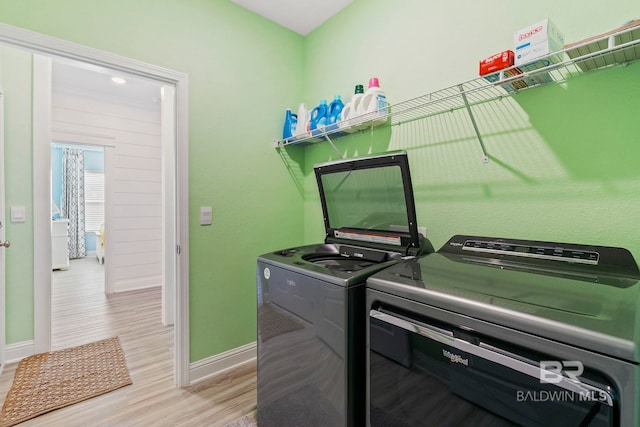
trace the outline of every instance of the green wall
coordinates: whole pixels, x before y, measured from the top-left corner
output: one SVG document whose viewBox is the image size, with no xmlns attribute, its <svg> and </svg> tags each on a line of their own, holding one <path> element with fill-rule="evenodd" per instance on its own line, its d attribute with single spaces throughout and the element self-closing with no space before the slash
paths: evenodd
<svg viewBox="0 0 640 427">
<path fill-rule="evenodd" d="M 511 98 L 484 104 L 473 109 L 491 161 L 486 165 L 467 113 L 461 110 L 397 126 L 378 128 L 334 141 L 339 151 L 349 156 L 403 148 L 409 152 L 419 226 L 427 226 L 427 234 L 437 249 L 456 233 L 627 247 L 640 262 L 640 228 L 637 224 L 640 207 L 640 127 L 637 104 L 640 93 L 640 62 L 629 66 L 595 72 L 560 85 L 539 88 L 520 93 Z M 564 34 L 567 44 L 610 30 L 637 16 L 637 1 L 584 2 L 577 12 L 569 2 L 542 0 L 534 4 L 517 1 L 458 2 L 359 0 L 305 38 L 305 102 L 313 105 L 338 93 L 348 100 L 356 83 L 366 84 L 370 77 L 377 76 L 391 104 L 477 78 L 479 60 L 513 46 L 513 32 L 549 16 Z M 305 148 L 305 238 L 309 243 L 323 238 L 323 228 L 311 165 L 338 157 L 326 143 Z"/>
<path fill-rule="evenodd" d="M 33 196 L 31 177 L 33 173 L 32 163 L 31 124 L 32 109 L 31 105 L 32 55 L 27 52 L 11 48 L 0 46 L 0 85 L 4 90 L 5 114 L 5 167 L 6 239 L 12 243 L 10 249 L 6 251 L 6 343 L 15 343 L 33 339 L 33 299 L 34 291 L 33 284 L 34 278 L 32 202 Z M 27 223 L 10 223 L 10 206 L 27 206 Z"/>
<path fill-rule="evenodd" d="M 283 159 L 273 148 L 273 141 L 281 130 L 284 109 L 297 102 L 302 89 L 303 38 L 226 0 L 116 0 L 108 1 L 66 0 L 62 3 L 43 0 L 0 0 L 0 21 L 13 25 L 186 73 L 189 77 L 190 329 L 190 360 L 195 361 L 255 341 L 255 259 L 260 254 L 274 249 L 301 244 L 303 231 L 302 196 Z M 33 277 L 21 275 L 18 281 L 13 275 L 21 269 L 32 271 L 33 258 L 32 215 L 22 226 L 19 237 L 16 225 L 8 223 L 7 235 L 15 243 L 7 254 L 8 344 L 33 339 Z M 32 184 L 30 138 L 19 138 L 6 137 L 7 196 L 20 194 L 20 202 L 31 208 Z M 213 226 L 199 226 L 199 206 L 213 206 Z M 8 116 L 7 130 L 18 125 Z M 13 114 L 14 105 L 9 103 L 7 115 Z M 17 199 L 7 200 L 7 210 Z M 28 102 L 29 94 L 25 92 L 23 100 Z"/>
<path fill-rule="evenodd" d="M 0 0 L 0 21 L 180 71 L 189 73 L 189 156 L 191 360 L 196 361 L 255 340 L 255 258 L 259 253 L 323 239 L 323 222 L 311 166 L 338 157 L 327 144 L 274 150 L 272 141 L 281 131 L 283 110 L 304 101 L 309 107 L 337 93 L 348 99 L 355 85 L 377 75 L 392 104 L 477 77 L 478 60 L 513 46 L 513 31 L 550 16 L 569 43 L 613 28 L 637 16 L 637 0 L 583 2 L 577 11 L 565 2 L 542 0 L 536 3 L 508 0 L 445 2 L 417 0 L 357 0 L 305 39 L 225 0 L 97 1 Z M 419 224 L 427 227 L 429 237 L 437 248 L 453 234 L 462 233 L 626 246 L 640 259 L 640 242 L 636 220 L 640 206 L 640 121 L 635 120 L 640 63 L 628 67 L 598 72 L 555 87 L 540 88 L 474 109 L 492 160 L 486 165 L 465 113 L 446 114 L 400 126 L 379 128 L 335 141 L 338 149 L 349 157 L 398 148 L 409 151 Z M 8 225 L 7 237 L 25 247 L 20 251 L 7 252 L 8 343 L 14 343 L 33 338 L 33 278 L 17 272 L 33 270 L 32 220 L 23 225 Z M 5 165 L 13 171 L 8 182 L 7 205 L 21 203 L 31 208 L 30 112 L 20 99 L 8 104 Z M 201 227 L 198 221 L 199 206 L 213 206 L 213 226 Z M 21 135 L 8 135 L 15 125 Z"/>
</svg>

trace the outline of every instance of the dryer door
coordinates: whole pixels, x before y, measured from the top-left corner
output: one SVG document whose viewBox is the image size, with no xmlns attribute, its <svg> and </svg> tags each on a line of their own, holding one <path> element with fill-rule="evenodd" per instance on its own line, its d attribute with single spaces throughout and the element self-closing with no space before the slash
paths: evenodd
<svg viewBox="0 0 640 427">
<path fill-rule="evenodd" d="M 574 426 L 613 426 L 617 424 L 614 384 L 605 378 L 590 372 L 578 361 L 536 360 L 532 352 L 506 345 L 499 347 L 495 342 L 435 321 L 432 325 L 386 309 L 375 309 L 370 311 L 370 426 L 442 425 L 457 426 L 547 426 L 551 425 Z"/>
</svg>

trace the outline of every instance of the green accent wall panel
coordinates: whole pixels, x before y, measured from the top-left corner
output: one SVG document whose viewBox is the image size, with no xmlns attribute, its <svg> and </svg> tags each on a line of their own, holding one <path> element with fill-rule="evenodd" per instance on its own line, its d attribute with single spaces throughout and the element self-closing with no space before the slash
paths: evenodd
<svg viewBox="0 0 640 427">
<path fill-rule="evenodd" d="M 227 0 L 99 1 L 72 0 L 61 2 L 41 0 L 10 1 L 0 0 L 0 20 L 6 23 L 164 67 L 187 73 L 189 78 L 189 150 L 190 360 L 197 361 L 256 340 L 256 296 L 255 261 L 258 255 L 267 251 L 303 243 L 303 197 L 282 158 L 273 148 L 273 141 L 281 131 L 285 108 L 296 107 L 303 84 L 303 38 Z M 22 317 L 32 318 L 32 299 L 26 298 L 11 308 L 7 322 L 9 330 L 32 327 L 32 320 L 23 323 Z M 212 206 L 213 225 L 199 226 L 199 206 Z M 32 189 L 31 170 L 27 167 L 17 175 L 25 187 Z M 34 338 L 31 332 L 8 335 L 9 343 Z M 8 141 L 8 150 L 29 150 L 30 140 L 18 149 Z M 24 263 L 32 263 L 33 249 L 29 246 Z M 32 293 L 33 278 L 20 285 Z"/>
<path fill-rule="evenodd" d="M 409 154 L 419 226 L 424 226 L 436 249 L 456 233 L 627 247 L 640 262 L 640 228 L 636 225 L 640 206 L 640 123 L 638 113 L 640 62 L 628 66 L 599 71 L 558 84 L 521 92 L 511 97 L 472 107 L 491 161 L 482 163 L 482 152 L 468 114 L 463 109 L 396 126 L 381 127 L 336 140 L 336 147 L 348 157 L 404 148 Z M 372 1 L 356 2 L 305 38 L 307 79 L 304 88 L 305 99 L 315 102 L 339 92 L 347 102 L 355 84 L 367 84 L 369 77 L 378 77 L 391 105 L 478 77 L 478 60 L 513 47 L 514 31 L 549 17 L 564 34 L 567 43 L 608 31 L 636 17 L 638 5 L 631 1 L 611 3 L 589 1 L 576 10 L 573 4 L 543 0 L 532 5 L 501 1 L 448 3 L 413 0 L 400 2 Z M 314 193 L 312 165 L 337 156 L 327 143 L 307 148 L 305 161 L 308 196 L 305 203 L 305 217 L 316 220 L 320 205 Z M 305 238 L 309 243 L 320 238 L 316 224 L 305 223 Z M 327 63 L 336 64 L 340 72 L 324 72 Z"/>
<path fill-rule="evenodd" d="M 9 344 L 33 340 L 34 327 L 33 248 L 33 233 L 32 148 L 31 119 L 32 115 L 31 100 L 32 60 L 31 53 L 16 49 L 0 46 L 0 67 L 2 67 L 0 85 L 4 90 L 5 113 L 5 151 L 4 155 L 5 173 L 5 197 L 6 239 L 12 243 L 10 249 L 6 251 L 5 291 L 6 299 L 6 339 Z M 22 223 L 10 222 L 10 206 L 26 206 L 26 221 Z"/>
<path fill-rule="evenodd" d="M 0 0 L 0 21 L 189 74 L 189 197 L 191 362 L 255 341 L 255 260 L 260 253 L 323 240 L 325 234 L 312 165 L 338 158 L 328 143 L 274 150 L 272 141 L 281 134 L 285 108 L 297 109 L 299 101 L 310 107 L 339 93 L 346 102 L 357 84 L 366 84 L 370 77 L 377 77 L 392 104 L 477 77 L 478 60 L 513 47 L 513 32 L 549 16 L 570 42 L 604 32 L 637 17 L 637 0 L 582 2 L 578 11 L 572 3 L 547 0 L 531 3 L 501 0 L 451 2 L 367 0 L 356 1 L 304 38 L 226 0 L 92 1 Z M 363 132 L 335 141 L 339 151 L 349 157 L 400 149 L 409 151 L 419 225 L 426 227 L 434 246 L 439 247 L 453 234 L 461 233 L 625 246 L 640 260 L 640 235 L 635 219 L 640 209 L 640 131 L 634 101 L 638 99 L 639 64 L 603 71 L 555 86 L 537 89 L 473 108 L 492 161 L 485 165 L 469 119 L 464 112 L 448 113 L 404 125 Z M 9 344 L 32 338 L 32 279 L 26 277 L 23 290 L 8 285 L 8 330 Z M 8 140 L 7 152 L 11 161 L 20 159 L 19 184 L 7 190 L 15 194 L 32 189 L 30 164 L 23 164 L 31 146 L 15 146 Z M 199 226 L 199 206 L 213 207 L 213 225 Z M 28 248 L 20 268 L 32 268 L 32 247 Z M 22 232 L 28 241 L 33 226 L 28 224 Z"/>
</svg>

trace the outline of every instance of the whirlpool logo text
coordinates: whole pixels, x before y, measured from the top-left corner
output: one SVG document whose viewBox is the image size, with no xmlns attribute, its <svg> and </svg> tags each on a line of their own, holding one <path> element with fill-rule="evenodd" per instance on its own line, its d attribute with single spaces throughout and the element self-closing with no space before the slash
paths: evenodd
<svg viewBox="0 0 640 427">
<path fill-rule="evenodd" d="M 461 355 L 452 353 L 449 351 L 443 348 L 442 352 L 443 356 L 450 360 L 453 363 L 457 363 L 465 365 L 463 366 L 468 366 L 469 362 L 468 358 L 463 358 Z"/>
</svg>

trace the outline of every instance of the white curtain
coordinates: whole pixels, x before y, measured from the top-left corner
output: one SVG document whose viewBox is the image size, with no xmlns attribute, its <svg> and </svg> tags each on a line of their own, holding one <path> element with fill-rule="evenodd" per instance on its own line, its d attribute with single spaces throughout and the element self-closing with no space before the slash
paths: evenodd
<svg viewBox="0 0 640 427">
<path fill-rule="evenodd" d="M 86 256 L 85 235 L 85 211 L 84 188 L 84 151 L 80 149 L 74 149 L 64 148 L 62 155 L 62 191 L 61 204 L 62 216 L 69 219 L 69 259 L 80 258 Z"/>
</svg>

